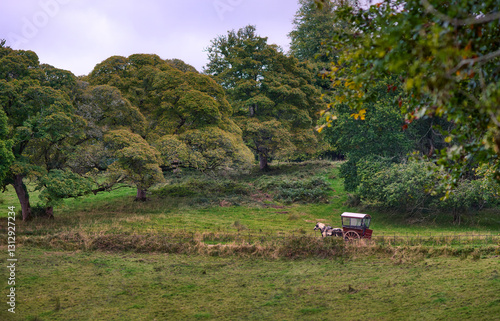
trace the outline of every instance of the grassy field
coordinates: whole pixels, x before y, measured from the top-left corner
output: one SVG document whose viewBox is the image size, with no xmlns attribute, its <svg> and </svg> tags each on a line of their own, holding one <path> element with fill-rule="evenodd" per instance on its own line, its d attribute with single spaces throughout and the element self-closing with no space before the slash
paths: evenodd
<svg viewBox="0 0 500 321">
<path fill-rule="evenodd" d="M 64 205 L 55 209 L 55 220 L 35 219 L 22 225 L 23 232 L 30 234 L 52 234 L 63 231 L 71 231 L 113 233 L 159 233 L 182 230 L 193 231 L 214 231 L 265 232 L 287 234 L 314 234 L 312 229 L 317 221 L 340 227 L 340 213 L 347 211 L 362 211 L 373 215 L 372 226 L 375 236 L 408 235 L 450 235 L 458 233 L 481 233 L 498 232 L 500 228 L 500 209 L 489 209 L 480 213 L 471 213 L 464 216 L 462 225 L 458 226 L 451 224 L 451 215 L 439 215 L 429 214 L 408 218 L 398 213 L 382 212 L 371 209 L 356 208 L 345 205 L 347 196 L 343 189 L 342 182 L 337 176 L 338 163 L 324 162 L 310 162 L 301 164 L 283 164 L 277 169 L 266 174 L 252 173 L 229 179 L 211 179 L 198 174 L 188 173 L 180 177 L 167 177 L 167 186 L 180 187 L 175 190 L 168 190 L 172 194 L 179 195 L 179 188 L 187 195 L 160 197 L 154 193 L 148 203 L 134 202 L 135 189 L 125 187 L 112 192 L 66 200 Z M 284 181 L 307 179 L 311 177 L 325 177 L 333 187 L 328 196 L 329 203 L 303 204 L 299 202 L 290 204 L 272 196 L 273 184 Z M 0 210 L 0 224 L 7 214 L 7 206 L 19 206 L 12 188 L 0 195 L 4 210 Z M 203 185 L 205 189 L 197 190 L 185 190 L 194 185 Z M 225 190 L 221 192 L 209 191 L 211 186 Z M 33 204 L 38 203 L 36 191 L 31 198 Z M 246 188 L 261 184 L 261 190 Z M 227 186 L 236 180 L 238 185 Z"/>
<path fill-rule="evenodd" d="M 193 319 L 234 320 L 331 320 L 340 318 L 348 320 L 429 320 L 444 319 L 497 320 L 500 313 L 500 217 L 498 209 L 466 214 L 461 226 L 450 225 L 451 216 L 430 214 L 407 218 L 401 214 L 347 206 L 348 198 L 337 175 L 338 163 L 324 162 L 307 162 L 299 164 L 284 164 L 265 174 L 252 172 L 214 179 L 185 171 L 182 175 L 167 177 L 167 184 L 156 188 L 148 202 L 134 202 L 135 189 L 127 188 L 73 200 L 66 200 L 64 205 L 55 209 L 55 219 L 36 218 L 28 222 L 16 221 L 16 253 L 19 259 L 16 277 L 17 304 L 15 316 L 7 312 L 7 304 L 0 311 L 0 320 L 170 320 Z M 373 216 L 374 241 L 346 244 L 338 239 L 323 240 L 312 230 L 317 221 L 340 227 L 340 214 L 345 211 L 366 212 Z M 13 192 L 9 189 L 2 197 L 0 216 L 0 250 L 7 254 L 6 217 L 8 206 L 18 206 Z M 328 203 L 310 203 L 311 198 L 322 198 L 326 193 L 319 188 L 305 186 L 303 181 L 320 186 L 325 179 L 332 187 L 327 193 Z M 0 269 L 4 292 L 8 294 L 8 269 Z M 393 242 L 393 235 L 413 237 L 411 242 Z M 455 235 L 490 235 L 483 238 L 461 238 L 457 244 Z M 31 199 L 36 204 L 36 192 Z"/>
<path fill-rule="evenodd" d="M 175 255 L 152 253 L 65 252 L 23 247 L 19 256 L 17 312 L 14 318 L 4 308 L 0 310 L 1 320 L 239 320 L 391 320 L 497 320 L 500 313 L 500 277 L 498 256 L 461 259 L 445 257 L 429 258 L 416 258 L 412 263 L 400 264 L 391 259 L 372 257 L 349 260 L 310 259 L 302 260 L 269 260 L 245 258 Z M 5 269 L 2 269 L 1 278 L 6 279 Z"/>
</svg>

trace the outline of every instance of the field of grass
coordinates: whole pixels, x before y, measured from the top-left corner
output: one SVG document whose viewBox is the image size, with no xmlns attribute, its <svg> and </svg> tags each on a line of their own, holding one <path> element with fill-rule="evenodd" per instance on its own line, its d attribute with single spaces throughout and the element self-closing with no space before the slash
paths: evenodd
<svg viewBox="0 0 500 321">
<path fill-rule="evenodd" d="M 246 320 L 485 320 L 497 320 L 500 313 L 500 285 L 499 258 L 494 256 L 462 259 L 441 257 L 427 259 L 422 257 L 415 258 L 411 263 L 400 264 L 393 259 L 372 257 L 349 260 L 312 259 L 300 260 L 270 260 L 246 258 L 177 255 L 158 253 L 65 252 L 23 247 L 19 252 L 20 265 L 18 275 L 16 315 L 7 314 L 5 305 L 0 311 L 0 320 Z M 1 279 L 7 279 L 3 268 L 0 274 Z"/>
<path fill-rule="evenodd" d="M 299 164 L 283 164 L 267 173 L 250 172 L 216 179 L 185 171 L 179 176 L 167 176 L 167 185 L 155 187 L 148 202 L 134 202 L 135 190 L 130 188 L 65 201 L 65 205 L 55 209 L 55 219 L 35 218 L 28 222 L 16 221 L 16 242 L 19 261 L 16 278 L 17 304 L 16 318 L 7 313 L 7 304 L 0 312 L 0 320 L 178 320 L 182 319 L 245 320 L 328 320 L 340 318 L 348 320 L 425 320 L 448 319 L 497 320 L 500 313 L 500 213 L 498 209 L 466 214 L 461 226 L 450 225 L 451 216 L 430 214 L 409 218 L 396 213 L 347 206 L 347 196 L 338 177 L 338 162 L 307 162 Z M 340 227 L 340 214 L 345 211 L 370 213 L 373 217 L 374 241 L 346 244 L 340 239 L 321 239 L 313 227 L 317 221 Z M 0 197 L 0 251 L 7 254 L 6 219 L 7 206 L 18 206 L 13 192 L 9 190 Z M 0 269 L 0 282 L 4 281 L 4 292 L 8 292 L 6 269 Z M 413 242 L 395 242 L 394 235 L 409 237 Z M 322 179 L 330 183 L 331 189 L 326 192 L 321 189 Z M 309 203 L 316 197 L 321 200 L 326 194 L 329 202 Z M 489 235 L 482 238 L 459 238 L 471 234 Z M 302 182 L 309 182 L 319 188 L 306 186 Z M 34 193 L 32 203 L 38 202 Z"/>
<path fill-rule="evenodd" d="M 263 175 L 252 173 L 229 179 L 212 179 L 190 173 L 184 176 L 168 178 L 167 186 L 178 186 L 174 195 L 179 195 L 179 187 L 186 193 L 186 189 L 193 185 L 203 184 L 205 190 L 187 190 L 189 196 L 169 196 L 163 197 L 153 194 L 149 203 L 134 202 L 135 189 L 126 187 L 112 192 L 66 200 L 65 205 L 55 208 L 55 220 L 37 219 L 22 224 L 22 230 L 28 234 L 53 234 L 57 232 L 71 231 L 113 233 L 161 233 L 183 230 L 191 232 L 204 231 L 218 232 L 223 231 L 234 231 L 250 233 L 268 232 L 278 234 L 314 234 L 312 229 L 318 220 L 335 227 L 340 226 L 340 213 L 347 211 L 361 211 L 373 215 L 372 225 L 374 236 L 411 235 L 447 235 L 471 233 L 481 234 L 500 231 L 500 209 L 495 209 L 464 215 L 463 224 L 459 226 L 451 224 L 451 215 L 428 215 L 428 219 L 416 218 L 406 218 L 400 214 L 345 206 L 347 196 L 343 189 L 342 182 L 337 176 L 338 163 L 322 162 L 312 162 L 302 164 L 283 165 L 269 173 Z M 325 177 L 332 184 L 328 203 L 303 204 L 297 203 L 290 204 L 272 197 L 272 185 L 284 181 L 308 179 L 312 177 Z M 14 193 L 11 189 L 0 195 L 4 209 L 0 211 L 0 224 L 7 214 L 7 206 L 15 206 L 20 209 Z M 212 185 L 226 190 L 223 192 L 207 191 Z M 254 186 L 260 183 L 261 190 L 248 188 L 242 192 L 242 187 Z M 228 182 L 237 181 L 238 185 L 227 187 Z M 31 197 L 33 205 L 37 203 L 37 194 Z M 179 185 L 187 180 L 189 185 Z"/>
</svg>

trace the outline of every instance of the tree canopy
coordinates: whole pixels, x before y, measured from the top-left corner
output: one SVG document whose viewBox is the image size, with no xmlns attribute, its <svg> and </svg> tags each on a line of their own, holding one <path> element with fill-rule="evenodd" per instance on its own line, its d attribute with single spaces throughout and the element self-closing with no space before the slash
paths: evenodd
<svg viewBox="0 0 500 321">
<path fill-rule="evenodd" d="M 5 151 L 5 147 L 9 146 L 11 151 L 1 163 L 10 163 L 8 171 L 2 182 L 2 186 L 13 185 L 21 204 L 24 220 L 29 219 L 31 211 L 28 192 L 22 178 L 28 177 L 36 179 L 40 182 L 52 175 L 53 171 L 64 169 L 75 144 L 84 137 L 85 119 L 76 114 L 72 103 L 73 91 L 76 86 L 76 77 L 67 71 L 57 69 L 48 65 L 40 65 L 36 54 L 31 51 L 13 50 L 2 43 L 0 47 L 0 104 L 2 108 L 0 119 L 1 137 L 8 137 L 8 143 L 2 142 L 0 150 Z M 8 122 L 7 131 L 4 125 Z"/>
<path fill-rule="evenodd" d="M 291 156 L 295 153 L 312 153 L 317 145 L 317 138 L 313 131 L 314 122 L 317 116 L 316 112 L 321 106 L 319 90 L 313 85 L 314 79 L 314 74 L 311 67 L 305 63 L 300 63 L 296 58 L 287 56 L 275 45 L 267 44 L 267 38 L 258 36 L 255 27 L 248 26 L 236 31 L 230 31 L 226 36 L 220 36 L 212 41 L 208 49 L 209 62 L 204 72 L 210 75 L 226 90 L 228 98 L 235 112 L 235 118 L 243 131 L 243 137 L 246 143 L 259 158 L 262 170 L 267 168 L 269 159 L 283 155 Z"/>
<path fill-rule="evenodd" d="M 88 77 L 90 84 L 115 86 L 146 118 L 146 127 L 143 135 L 149 143 L 157 147 L 162 155 L 159 159 L 163 167 L 182 166 L 193 167 L 203 171 L 232 166 L 246 166 L 251 160 L 251 155 L 241 138 L 241 131 L 231 118 L 233 110 L 226 98 L 224 89 L 208 76 L 199 73 L 194 69 L 180 60 L 163 60 L 156 55 L 137 54 L 129 57 L 111 57 L 96 66 Z M 175 146 L 179 150 L 172 150 Z"/>
</svg>

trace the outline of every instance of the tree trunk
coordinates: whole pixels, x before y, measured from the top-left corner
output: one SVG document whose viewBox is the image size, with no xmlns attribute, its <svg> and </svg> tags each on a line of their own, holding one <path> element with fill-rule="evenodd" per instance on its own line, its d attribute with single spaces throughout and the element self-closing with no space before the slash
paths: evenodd
<svg viewBox="0 0 500 321">
<path fill-rule="evenodd" d="M 254 104 L 249 106 L 249 113 L 250 117 L 252 117 L 256 115 L 258 106 L 257 104 Z"/>
<path fill-rule="evenodd" d="M 46 216 L 51 219 L 54 219 L 53 211 L 53 207 L 51 206 L 47 207 L 46 206 L 45 213 L 46 211 Z"/>
<path fill-rule="evenodd" d="M 266 155 L 264 154 L 260 154 L 259 157 L 259 162 L 260 170 L 264 171 L 269 169 L 268 164 L 268 160 Z"/>
<path fill-rule="evenodd" d="M 146 190 L 142 189 L 138 187 L 137 189 L 137 193 L 135 201 L 144 201 L 142 202 L 146 201 Z"/>
<path fill-rule="evenodd" d="M 461 215 L 458 209 L 456 208 L 454 208 L 453 211 L 453 223 L 457 225 L 460 225 L 461 221 Z"/>
<path fill-rule="evenodd" d="M 20 203 L 21 205 L 23 221 L 27 221 L 27 220 L 31 219 L 31 208 L 29 200 L 29 195 L 26 187 L 24 183 L 23 182 L 24 175 L 19 174 L 14 176 L 14 182 L 11 184 L 13 185 Z"/>
</svg>

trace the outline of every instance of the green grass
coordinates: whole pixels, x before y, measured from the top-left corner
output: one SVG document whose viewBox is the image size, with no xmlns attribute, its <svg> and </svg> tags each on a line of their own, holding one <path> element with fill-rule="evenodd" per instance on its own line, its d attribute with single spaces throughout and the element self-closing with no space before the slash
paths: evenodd
<svg viewBox="0 0 500 321">
<path fill-rule="evenodd" d="M 500 310 L 498 295 L 500 289 L 499 256 L 487 256 L 478 260 L 443 257 L 430 258 L 416 257 L 411 262 L 401 263 L 397 260 L 372 256 L 346 260 L 320 260 L 316 259 L 296 260 L 270 260 L 246 258 L 175 255 L 158 253 L 138 253 L 70 252 L 46 250 L 21 246 L 17 251 L 19 260 L 16 315 L 8 314 L 5 308 L 0 310 L 0 320 L 102 320 L 172 320 L 195 319 L 218 320 L 353 320 L 365 319 L 376 320 L 497 320 Z M 7 280 L 7 269 L 0 269 L 0 279 Z M 6 247 L 0 247 L 0 251 L 6 252 Z"/>
<path fill-rule="evenodd" d="M 342 180 L 338 178 L 338 163 L 316 161 L 296 164 L 282 163 L 271 171 L 263 174 L 255 171 L 236 176 L 222 177 L 215 179 L 197 173 L 186 171 L 180 176 L 173 175 L 167 176 L 167 186 L 182 186 L 199 194 L 206 190 L 202 203 L 198 194 L 187 197 L 176 197 L 164 194 L 160 197 L 153 194 L 148 202 L 134 202 L 135 189 L 126 187 L 112 192 L 65 200 L 64 205 L 55 208 L 55 220 L 37 218 L 29 222 L 17 222 L 18 228 L 26 238 L 46 236 L 55 237 L 78 233 L 88 236 L 116 234 L 125 235 L 167 235 L 187 233 L 204 235 L 210 233 L 280 236 L 293 235 L 319 236 L 318 232 L 312 231 L 315 223 L 320 221 L 335 227 L 340 227 L 340 214 L 345 211 L 370 213 L 372 217 L 373 239 L 385 238 L 389 239 L 395 235 L 427 238 L 435 236 L 443 237 L 468 234 L 498 234 L 500 227 L 499 209 L 491 209 L 478 213 L 471 213 L 464 216 L 464 224 L 458 226 L 450 224 L 452 218 L 445 215 L 429 215 L 427 220 L 419 220 L 395 213 L 362 208 L 350 207 L 346 205 L 347 196 L 343 189 Z M 329 203 L 301 204 L 285 204 L 272 196 L 278 191 L 272 187 L 284 181 L 290 182 L 314 177 L 326 178 L 331 184 L 332 189 L 329 193 Z M 18 206 L 15 199 L 15 194 L 11 189 L 2 195 L 4 210 L 0 210 L 0 226 L 6 226 L 7 206 Z M 206 188 L 196 191 L 197 182 Z M 267 186 L 267 189 L 257 189 L 257 186 Z M 235 197 L 241 202 L 234 205 Z M 222 186 L 222 191 L 216 192 Z"/>
<path fill-rule="evenodd" d="M 500 223 L 498 208 L 467 214 L 461 226 L 451 225 L 446 215 L 432 215 L 409 218 L 399 214 L 345 205 L 348 198 L 338 177 L 338 163 L 322 162 L 307 162 L 298 164 L 283 164 L 264 174 L 254 171 L 234 176 L 212 178 L 184 170 L 181 176 L 167 176 L 167 186 L 174 186 L 173 193 L 153 194 L 148 202 L 134 202 L 135 188 L 123 188 L 107 193 L 67 200 L 55 210 L 55 219 L 36 218 L 28 222 L 16 221 L 16 253 L 19 257 L 16 284 L 18 313 L 14 316 L 0 308 L 0 320 L 286 320 L 364 319 L 375 320 L 409 320 L 464 319 L 495 320 L 500 313 L 499 238 L 457 242 L 449 236 L 469 233 L 498 234 Z M 345 244 L 341 239 L 321 239 L 313 227 L 317 221 L 340 227 L 340 214 L 346 211 L 371 213 L 374 242 Z M 330 182 L 329 203 L 291 204 L 275 196 L 284 180 L 289 183 L 321 176 Z M 14 192 L 9 190 L 1 196 L 0 231 L 6 233 L 8 206 L 18 206 Z M 393 235 L 418 237 L 416 243 L 393 243 Z M 0 237 L 0 251 L 7 254 L 6 237 Z M 0 279 L 7 280 L 7 269 L 0 269 Z M 30 198 L 36 204 L 37 193 Z"/>
</svg>

